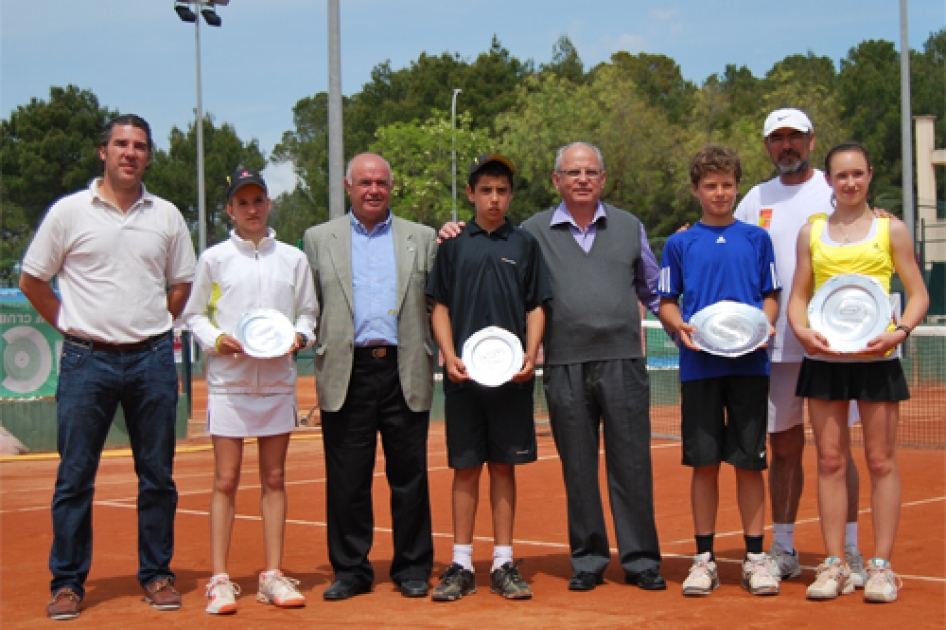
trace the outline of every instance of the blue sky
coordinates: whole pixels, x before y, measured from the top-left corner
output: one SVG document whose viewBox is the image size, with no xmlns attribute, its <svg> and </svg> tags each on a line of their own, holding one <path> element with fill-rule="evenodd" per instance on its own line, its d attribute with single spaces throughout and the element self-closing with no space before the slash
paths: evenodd
<svg viewBox="0 0 946 630">
<path fill-rule="evenodd" d="M 685 77 L 698 83 L 731 63 L 747 66 L 759 77 L 786 55 L 810 52 L 832 58 L 837 65 L 851 47 L 866 39 L 885 39 L 900 44 L 898 0 L 795 0 L 786 4 L 752 0 L 600 0 L 586 4 L 578 0 L 482 0 L 462 3 L 445 0 L 341 0 L 342 86 L 346 95 L 359 91 L 375 65 L 389 58 L 394 68 L 406 66 L 421 53 L 458 52 L 469 60 L 487 49 L 494 33 L 513 55 L 540 63 L 549 61 L 554 42 L 563 34 L 570 36 L 587 68 L 607 59 L 617 50 L 665 54 L 678 62 Z M 194 26 L 179 21 L 171 0 L 2 0 L 0 7 L 0 113 L 4 116 L 34 97 L 47 99 L 50 85 L 74 84 L 93 91 L 104 106 L 142 115 L 152 123 L 157 143 L 164 148 L 172 125 L 184 128 L 192 118 L 196 102 Z M 301 98 L 327 89 L 327 49 L 326 2 L 319 0 L 235 0 L 219 9 L 223 28 L 201 27 L 204 109 L 221 122 L 233 123 L 242 139 L 257 138 L 267 155 L 292 123 L 292 106 Z M 908 28 L 911 48 L 919 49 L 931 33 L 946 26 L 945 0 L 910 0 Z M 291 172 L 284 168 L 267 172 L 273 188 L 280 191 L 292 186 Z M 444 93 L 444 108 L 449 108 L 450 92 Z"/>
</svg>

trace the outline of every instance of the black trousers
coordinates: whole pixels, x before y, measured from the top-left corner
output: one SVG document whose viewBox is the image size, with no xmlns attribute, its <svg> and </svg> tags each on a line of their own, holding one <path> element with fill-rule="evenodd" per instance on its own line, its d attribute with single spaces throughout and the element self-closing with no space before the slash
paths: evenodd
<svg viewBox="0 0 946 630">
<path fill-rule="evenodd" d="M 385 461 L 385 472 L 390 487 L 394 550 L 390 576 L 396 584 L 409 580 L 428 580 L 433 566 L 433 545 L 427 469 L 427 443 L 430 411 L 414 412 L 408 407 L 400 385 L 396 353 L 390 353 L 385 357 L 378 358 L 356 355 L 345 404 L 338 412 L 321 412 L 327 481 L 327 527 L 329 556 L 336 578 L 354 581 L 369 585 L 374 581 L 374 571 L 368 557 L 373 540 L 374 525 L 372 491 L 378 431 L 380 432 Z"/>
</svg>

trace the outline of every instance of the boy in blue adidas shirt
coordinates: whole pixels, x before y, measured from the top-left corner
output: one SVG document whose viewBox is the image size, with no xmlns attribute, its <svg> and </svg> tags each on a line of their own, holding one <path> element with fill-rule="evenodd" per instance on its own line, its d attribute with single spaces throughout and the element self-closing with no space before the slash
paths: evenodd
<svg viewBox="0 0 946 630">
<path fill-rule="evenodd" d="M 708 595 L 719 586 L 713 543 L 718 503 L 718 475 L 722 461 L 735 467 L 738 503 L 744 530 L 747 553 L 743 563 L 742 586 L 755 595 L 773 595 L 779 592 L 779 579 L 771 569 L 763 548 L 765 486 L 762 472 L 766 467 L 767 402 L 769 382 L 769 360 L 765 347 L 737 357 L 722 357 L 700 350 L 691 339 L 695 328 L 688 323 L 693 315 L 704 308 L 726 299 L 762 309 L 770 321 L 770 336 L 778 312 L 777 291 L 781 290 L 776 272 L 773 246 L 766 230 L 735 220 L 733 208 L 742 169 L 737 153 L 725 147 L 706 146 L 697 153 L 690 165 L 691 189 L 702 205 L 702 217 L 694 227 L 671 236 L 664 247 L 657 293 L 661 296 L 660 319 L 681 338 L 680 364 L 683 464 L 693 467 L 690 495 L 698 554 L 683 585 L 683 595 L 696 596 Z"/>
</svg>

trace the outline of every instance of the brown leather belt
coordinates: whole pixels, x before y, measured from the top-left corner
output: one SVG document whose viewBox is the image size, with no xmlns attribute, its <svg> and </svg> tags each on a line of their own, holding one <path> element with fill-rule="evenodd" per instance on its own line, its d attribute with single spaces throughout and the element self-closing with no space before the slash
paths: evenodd
<svg viewBox="0 0 946 630">
<path fill-rule="evenodd" d="M 372 346 L 370 347 L 356 347 L 354 350 L 354 358 L 359 360 L 374 359 L 386 359 L 396 358 L 397 354 L 397 346 Z"/>
<path fill-rule="evenodd" d="M 71 335 L 64 335 L 65 341 L 97 351 L 114 352 L 119 353 L 140 351 L 150 349 L 156 344 L 168 339 L 171 335 L 171 330 L 154 336 L 142 341 L 131 343 L 113 344 L 92 340 L 85 339 Z"/>
</svg>

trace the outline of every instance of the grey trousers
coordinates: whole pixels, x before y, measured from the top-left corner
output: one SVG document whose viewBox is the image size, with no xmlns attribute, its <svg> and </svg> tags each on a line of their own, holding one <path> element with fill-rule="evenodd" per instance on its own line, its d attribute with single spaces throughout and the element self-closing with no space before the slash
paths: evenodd
<svg viewBox="0 0 946 630">
<path fill-rule="evenodd" d="M 650 444 L 650 388 L 644 358 L 545 366 L 544 385 L 554 440 L 561 459 L 567 498 L 569 540 L 573 570 L 602 574 L 609 562 L 610 552 L 599 484 L 599 434 L 603 422 L 608 487 L 621 564 L 626 573 L 635 574 L 660 566 L 661 560 L 654 516 L 653 485 Z"/>
</svg>

